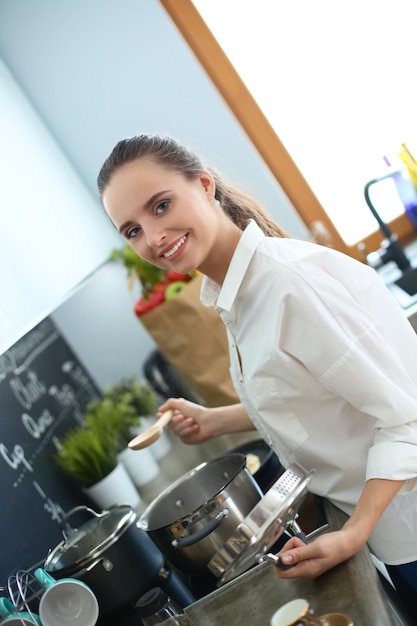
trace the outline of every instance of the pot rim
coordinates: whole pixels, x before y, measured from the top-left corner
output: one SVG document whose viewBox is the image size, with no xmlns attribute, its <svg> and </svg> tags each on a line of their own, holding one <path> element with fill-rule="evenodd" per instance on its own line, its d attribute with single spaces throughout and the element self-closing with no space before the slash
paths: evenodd
<svg viewBox="0 0 417 626">
<path fill-rule="evenodd" d="M 160 493 L 148 506 L 139 518 L 137 523 L 139 528 L 148 532 L 152 532 L 171 527 L 173 523 L 180 524 L 184 521 L 197 514 L 198 511 L 209 506 L 212 501 L 217 499 L 219 495 L 236 477 L 242 471 L 246 471 L 253 480 L 252 476 L 246 467 L 246 455 L 235 452 L 231 452 L 202 463 L 188 471 L 187 473 L 177 479 Z M 155 510 L 166 498 L 173 491 L 178 487 L 211 465 L 218 464 L 222 461 L 230 459 L 231 457 L 241 461 L 232 476 L 231 474 L 208 499 L 202 502 L 184 515 L 178 517 L 166 524 L 153 528 L 149 528 L 149 518 Z"/>
<path fill-rule="evenodd" d="M 50 574 L 56 573 L 69 576 L 73 575 L 81 570 L 87 569 L 101 558 L 104 552 L 114 545 L 132 524 L 137 522 L 137 516 L 131 505 L 114 505 L 96 515 L 96 519 L 94 518 L 86 522 L 73 532 L 70 537 L 64 538 L 50 553 L 47 557 L 44 564 L 44 569 Z M 60 567 L 57 567 L 60 557 L 68 551 L 79 542 L 81 538 L 88 536 L 88 527 L 93 528 L 95 524 L 99 524 L 102 520 L 117 512 L 121 514 L 113 530 L 92 548 L 76 558 L 70 563 Z M 88 506 L 84 508 L 91 511 Z"/>
</svg>

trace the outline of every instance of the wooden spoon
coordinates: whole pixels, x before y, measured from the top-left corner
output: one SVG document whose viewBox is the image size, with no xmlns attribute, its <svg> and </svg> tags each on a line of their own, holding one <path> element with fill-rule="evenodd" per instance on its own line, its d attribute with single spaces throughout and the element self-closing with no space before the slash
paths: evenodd
<svg viewBox="0 0 417 626">
<path fill-rule="evenodd" d="M 163 429 L 169 422 L 174 414 L 174 410 L 169 410 L 164 412 L 154 425 L 149 428 L 135 437 L 127 444 L 130 449 L 137 450 L 142 449 L 148 447 L 159 439 L 162 433 Z"/>
</svg>

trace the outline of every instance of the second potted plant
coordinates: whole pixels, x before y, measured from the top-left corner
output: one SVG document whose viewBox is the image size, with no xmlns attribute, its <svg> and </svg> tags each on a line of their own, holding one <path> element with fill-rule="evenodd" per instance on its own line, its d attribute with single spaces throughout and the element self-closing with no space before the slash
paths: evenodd
<svg viewBox="0 0 417 626">
<path fill-rule="evenodd" d="M 111 385 L 106 388 L 102 402 L 114 407 L 114 415 L 113 419 L 115 427 L 119 435 L 119 444 L 118 457 L 125 466 L 136 486 L 140 487 L 148 483 L 156 477 L 159 471 L 159 467 L 154 452 L 154 447 L 137 451 L 133 451 L 127 447 L 128 442 L 144 428 L 148 427 L 147 416 L 155 415 L 158 403 L 156 394 L 147 382 L 140 382 L 132 377 L 123 379 L 119 383 Z"/>
</svg>

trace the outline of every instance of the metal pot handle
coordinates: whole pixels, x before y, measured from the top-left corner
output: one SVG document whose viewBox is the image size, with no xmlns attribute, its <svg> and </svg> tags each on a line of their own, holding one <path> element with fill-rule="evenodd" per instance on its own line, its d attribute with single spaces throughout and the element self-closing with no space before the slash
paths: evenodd
<svg viewBox="0 0 417 626">
<path fill-rule="evenodd" d="M 99 557 L 87 566 L 81 568 L 74 574 L 71 576 L 83 582 L 83 577 L 91 572 L 101 564 L 103 570 L 107 573 L 111 572 L 114 566 L 112 562 L 108 559 L 104 557 Z"/>
<path fill-rule="evenodd" d="M 74 529 L 68 523 L 70 518 L 81 511 L 89 513 L 95 517 L 100 518 L 104 513 L 98 513 L 89 507 L 84 505 L 81 505 L 74 508 L 64 515 L 59 524 L 59 527 L 62 533 L 65 540 L 68 540 L 70 536 L 74 533 Z"/>
<path fill-rule="evenodd" d="M 216 529 L 220 524 L 223 519 L 229 516 L 230 512 L 226 507 L 223 511 L 219 512 L 217 516 L 212 519 L 207 523 L 205 527 L 193 534 L 186 537 L 182 537 L 178 539 L 174 539 L 171 543 L 173 547 L 178 548 L 186 547 L 194 544 L 206 537 Z"/>
<path fill-rule="evenodd" d="M 279 555 L 269 553 L 265 555 L 265 559 L 273 563 L 277 567 L 283 570 L 291 569 L 295 565 L 291 564 L 284 564 L 281 559 Z M 307 545 L 307 537 L 295 520 L 291 521 L 287 530 L 291 531 L 292 536 L 296 537 L 302 540 Z"/>
</svg>

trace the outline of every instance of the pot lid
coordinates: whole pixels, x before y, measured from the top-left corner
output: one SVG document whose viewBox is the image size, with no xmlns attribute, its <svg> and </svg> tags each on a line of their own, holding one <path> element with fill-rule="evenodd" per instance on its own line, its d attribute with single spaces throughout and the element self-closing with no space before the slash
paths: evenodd
<svg viewBox="0 0 417 626">
<path fill-rule="evenodd" d="M 169 598 L 167 594 L 159 587 L 155 587 L 146 592 L 134 605 L 135 615 L 143 617 L 155 616 L 155 614 L 167 605 Z"/>
<path fill-rule="evenodd" d="M 87 566 L 120 538 L 128 527 L 138 519 L 130 505 L 117 505 L 99 513 L 86 506 L 77 507 L 66 514 L 60 524 L 64 539 L 47 557 L 44 567 L 50 573 L 57 572 L 69 574 Z M 68 526 L 69 518 L 82 511 L 94 516 L 77 529 Z"/>
<path fill-rule="evenodd" d="M 308 491 L 308 486 L 314 471 L 307 473 L 299 464 L 293 464 L 280 477 L 239 525 L 223 546 L 211 559 L 208 564 L 208 568 L 219 579 L 218 586 L 234 578 L 261 561 L 266 553 L 275 543 L 286 529 L 292 525 L 301 504 Z"/>
</svg>

